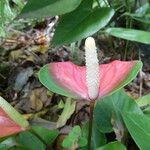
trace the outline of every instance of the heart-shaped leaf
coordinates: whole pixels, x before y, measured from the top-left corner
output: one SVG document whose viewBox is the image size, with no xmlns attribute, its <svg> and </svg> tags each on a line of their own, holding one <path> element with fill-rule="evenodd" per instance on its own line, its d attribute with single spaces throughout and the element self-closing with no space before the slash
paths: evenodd
<svg viewBox="0 0 150 150">
<path fill-rule="evenodd" d="M 42 84 L 48 88 L 50 90 L 54 92 L 68 97 L 80 99 L 84 99 L 89 100 L 87 87 L 86 82 L 86 70 L 85 66 L 81 67 L 74 64 L 70 62 L 60 62 L 58 63 L 51 63 L 42 67 L 40 71 L 39 72 L 39 78 Z M 100 79 L 99 98 L 103 97 L 109 94 L 111 94 L 120 89 L 126 85 L 133 80 L 141 68 L 143 64 L 139 61 L 131 61 L 127 62 L 119 61 L 113 61 L 112 63 L 100 65 Z"/>
<path fill-rule="evenodd" d="M 129 97 L 123 90 L 121 90 L 117 92 L 98 101 L 94 110 L 94 118 L 96 123 L 99 128 L 100 131 L 107 133 L 107 132 L 111 132 L 113 131 L 113 127 L 112 120 L 113 119 L 115 123 L 119 123 L 122 128 L 124 126 L 123 120 L 122 122 L 121 112 L 127 111 L 128 112 L 134 112 L 138 114 L 143 114 L 142 111 L 138 106 L 133 98 Z"/>
<path fill-rule="evenodd" d="M 81 2 L 81 0 L 70 0 L 72 1 L 64 0 L 42 0 L 42 3 L 41 0 L 28 0 L 27 3 L 23 9 L 20 15 L 19 14 L 19 18 L 23 17 L 24 18 L 33 18 L 31 19 L 37 18 L 41 18 L 46 17 L 59 15 L 67 13 L 75 9 Z"/>
<path fill-rule="evenodd" d="M 150 143 L 149 145 L 150 141 L 150 117 L 145 116 L 147 115 L 142 115 L 129 112 L 125 112 L 121 114 L 123 115 L 122 116 L 125 123 L 132 137 L 140 149 L 141 150 L 146 150 L 150 149 Z"/>
</svg>

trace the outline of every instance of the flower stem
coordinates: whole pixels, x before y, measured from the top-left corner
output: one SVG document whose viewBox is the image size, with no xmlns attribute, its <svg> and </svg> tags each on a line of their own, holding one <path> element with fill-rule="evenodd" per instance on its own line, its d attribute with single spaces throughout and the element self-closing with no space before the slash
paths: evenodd
<svg viewBox="0 0 150 150">
<path fill-rule="evenodd" d="M 93 119 L 93 113 L 95 102 L 95 100 L 91 100 L 93 101 L 90 101 L 90 110 L 89 123 L 89 128 L 88 141 L 88 150 L 91 150 L 91 145 L 92 133 Z"/>
</svg>

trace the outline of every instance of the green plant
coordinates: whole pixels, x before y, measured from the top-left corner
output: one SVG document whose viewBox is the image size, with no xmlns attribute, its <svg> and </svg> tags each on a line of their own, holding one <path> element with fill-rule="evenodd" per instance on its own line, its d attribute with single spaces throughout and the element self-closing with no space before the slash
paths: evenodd
<svg viewBox="0 0 150 150">
<path fill-rule="evenodd" d="M 143 65 L 140 61 L 133 61 L 129 62 L 115 61 L 109 64 L 102 65 L 98 66 L 98 61 L 96 57 L 92 57 L 88 64 L 88 58 L 86 61 L 86 67 L 81 67 L 69 62 L 51 63 L 42 67 L 39 73 L 39 78 L 42 84 L 50 90 L 61 95 L 69 97 L 64 105 L 62 114 L 60 117 L 60 123 L 58 127 L 63 126 L 74 111 L 76 103 L 70 99 L 84 99 L 90 102 L 90 121 L 81 127 L 75 126 L 64 140 L 62 144 L 63 147 L 72 148 L 77 148 L 83 150 L 91 149 L 102 150 L 117 150 L 115 149 L 124 150 L 129 147 L 128 143 L 130 135 L 138 147 L 142 150 L 146 150 L 150 149 L 149 143 L 150 135 L 149 104 L 150 106 L 149 96 L 136 100 L 128 95 L 123 89 L 123 87 L 133 80 Z M 69 44 L 80 41 L 85 38 L 92 35 L 97 36 L 107 35 L 112 47 L 115 42 L 120 40 L 120 38 L 125 40 L 124 50 L 123 48 L 124 54 L 123 59 L 126 60 L 132 42 L 137 46 L 137 42 L 146 44 L 150 44 L 149 20 L 150 6 L 149 8 L 150 2 L 149 1 L 142 3 L 136 0 L 83 0 L 74 0 L 70 1 L 64 0 L 45 0 L 42 4 L 40 0 L 28 0 L 20 15 L 16 18 L 21 18 L 40 19 L 46 17 L 59 15 L 59 19 L 53 39 L 51 44 L 54 46 L 65 44 Z M 18 144 L 23 149 L 45 149 L 47 145 L 52 144 L 58 134 L 58 132 L 54 130 L 50 132 L 40 127 L 38 127 L 18 134 L 14 140 L 8 138 L 6 141 L 2 142 L 0 146 L 7 148 L 11 146 L 6 144 L 10 139 L 17 144 L 10 149 L 18 149 Z M 94 42 L 90 41 L 85 45 L 85 49 L 89 51 L 89 55 L 86 54 L 86 58 L 92 54 L 96 56 L 96 47 Z M 4 35 L 3 31 L 4 25 L 7 20 L 4 16 L 4 11 L 1 11 L 2 30 L 0 34 Z M 113 133 L 116 137 L 107 140 L 106 134 Z M 23 140 L 29 138 L 29 136 L 34 144 L 30 147 L 29 146 L 30 141 Z M 4 8 L 4 3 L 1 3 L 1 8 Z M 9 16 L 8 23 L 12 20 Z M 119 39 L 111 38 L 111 36 L 119 38 Z M 108 142 L 116 139 L 116 142 Z M 92 70 L 93 64 L 96 69 Z M 138 21 L 140 25 L 136 25 Z"/>
<path fill-rule="evenodd" d="M 24 4 L 22 0 L 1 0 L 0 3 L 0 37 L 5 37 L 6 35 L 7 28 L 8 26 L 13 20 L 21 10 L 23 8 Z"/>
<path fill-rule="evenodd" d="M 90 102 L 90 110 L 89 127 L 88 144 L 88 148 L 86 149 L 90 150 L 91 148 L 91 143 L 93 123 L 93 113 L 96 101 L 106 96 L 116 92 L 117 91 L 130 82 L 137 74 L 141 67 L 141 62 L 123 62 L 115 61 L 109 64 L 101 65 L 99 66 L 98 62 L 96 49 L 95 42 L 93 38 L 90 37 L 86 39 L 85 44 L 85 52 L 86 66 L 81 67 L 75 65 L 70 62 L 65 62 L 51 63 L 47 65 L 42 68 L 41 69 L 39 73 L 39 78 L 41 82 L 44 85 L 50 90 L 59 94 L 73 98 L 82 99 L 84 99 Z M 113 80 L 112 82 L 112 78 L 114 78 Z M 71 143 L 70 146 L 72 146 Z"/>
</svg>

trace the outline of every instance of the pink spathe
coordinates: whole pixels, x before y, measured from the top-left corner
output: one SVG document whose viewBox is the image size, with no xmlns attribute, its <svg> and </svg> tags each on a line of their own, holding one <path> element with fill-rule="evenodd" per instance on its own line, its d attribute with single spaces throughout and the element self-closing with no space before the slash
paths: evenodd
<svg viewBox="0 0 150 150">
<path fill-rule="evenodd" d="M 26 130 L 20 126 L 13 121 L 4 111 L 1 107 L 0 109 L 0 137 L 2 137 L 17 133 Z"/>
<path fill-rule="evenodd" d="M 90 100 L 89 96 L 88 95 L 88 91 L 86 83 L 86 67 L 84 66 L 78 66 L 74 64 L 71 62 L 60 62 L 56 63 L 50 63 L 49 66 L 49 71 L 51 75 L 52 73 L 52 77 L 58 85 L 76 95 L 80 99 Z M 133 68 L 137 62 L 138 61 L 120 61 L 116 60 L 108 64 L 105 64 L 99 65 L 100 69 L 100 82 L 99 95 L 98 93 L 97 99 L 98 99 L 107 95 L 120 84 L 128 76 L 130 72 Z"/>
</svg>

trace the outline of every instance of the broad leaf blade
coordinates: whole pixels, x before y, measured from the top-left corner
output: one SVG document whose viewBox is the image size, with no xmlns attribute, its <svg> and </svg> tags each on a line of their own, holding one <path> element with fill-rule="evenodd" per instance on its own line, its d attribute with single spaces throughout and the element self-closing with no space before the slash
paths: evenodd
<svg viewBox="0 0 150 150">
<path fill-rule="evenodd" d="M 79 147 L 81 147 L 87 144 L 87 140 L 85 138 L 81 138 L 81 130 L 80 126 L 74 126 L 72 130 L 70 132 L 68 136 L 64 139 L 62 144 L 64 148 L 75 149 Z M 81 141 L 82 139 L 82 143 Z"/>
<path fill-rule="evenodd" d="M 57 137 L 59 133 L 57 130 L 50 130 L 46 128 L 39 126 L 32 126 L 32 130 L 34 131 L 33 135 L 35 133 L 48 145 L 52 144 Z"/>
<path fill-rule="evenodd" d="M 98 126 L 100 131 L 105 132 L 111 132 L 113 131 L 112 118 L 116 121 L 123 125 L 122 118 L 120 112 L 128 111 L 129 112 L 134 112 L 138 114 L 142 114 L 142 111 L 138 106 L 135 101 L 135 100 L 130 97 L 122 90 L 119 91 L 115 93 L 110 96 L 108 96 L 104 98 L 97 102 L 97 104 L 94 110 L 94 115 L 95 121 L 97 125 Z M 115 118 L 112 117 L 115 116 Z"/>
<path fill-rule="evenodd" d="M 140 42 L 141 43 L 150 44 L 150 32 L 146 31 L 132 29 L 120 28 L 107 28 L 109 29 L 105 30 L 105 32 L 113 36 L 124 39 L 132 41 Z"/>
<path fill-rule="evenodd" d="M 27 4 L 26 4 L 21 13 L 19 17 L 19 18 L 23 17 L 24 18 L 33 18 L 31 19 L 37 18 L 41 18 L 46 17 L 59 15 L 67 13 L 75 9 L 81 2 L 81 0 L 70 0 L 72 1 L 64 0 L 42 0 L 42 3 L 41 0 L 28 0 Z"/>
<path fill-rule="evenodd" d="M 78 41 L 91 35 L 95 33 L 102 28 L 107 25 L 107 24 L 110 20 L 114 14 L 114 10 L 110 8 L 107 7 L 92 9 L 91 5 L 91 1 L 87 0 L 84 0 L 81 4 L 76 10 L 69 14 L 63 15 L 56 29 L 53 41 L 52 41 L 54 45 L 58 45 L 66 43 L 71 43 L 77 41 Z"/>
<path fill-rule="evenodd" d="M 143 113 L 150 114 L 150 94 L 148 94 L 136 100 L 137 104 L 141 107 L 141 109 L 145 112 Z"/>
<path fill-rule="evenodd" d="M 126 147 L 122 144 L 121 143 L 116 141 L 117 142 L 113 142 L 109 143 L 108 144 L 94 150 L 126 150 Z"/>
<path fill-rule="evenodd" d="M 150 94 L 148 94 L 146 95 L 141 97 L 136 100 L 137 104 L 141 107 L 143 107 L 149 104 L 150 104 Z"/>
<path fill-rule="evenodd" d="M 12 137 L 7 138 L 3 141 L 0 143 L 0 150 L 1 150 L 1 145 L 5 146 L 5 147 L 7 150 L 12 147 L 16 145 L 16 137 L 14 136 L 10 136 Z M 3 150 L 3 149 L 2 148 L 2 150 Z"/>
<path fill-rule="evenodd" d="M 123 119 L 132 137 L 140 149 L 141 150 L 146 150 L 150 149 L 150 143 L 149 145 L 150 141 L 150 118 L 144 115 L 137 114 L 133 113 L 129 113 L 126 112 L 122 113 Z"/>
<path fill-rule="evenodd" d="M 19 144 L 20 145 L 23 147 L 28 149 L 29 150 L 45 150 L 46 146 L 47 145 L 43 145 L 45 144 L 33 134 L 27 131 L 20 133 L 18 137 L 17 136 L 17 141 Z"/>
</svg>

